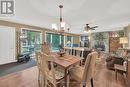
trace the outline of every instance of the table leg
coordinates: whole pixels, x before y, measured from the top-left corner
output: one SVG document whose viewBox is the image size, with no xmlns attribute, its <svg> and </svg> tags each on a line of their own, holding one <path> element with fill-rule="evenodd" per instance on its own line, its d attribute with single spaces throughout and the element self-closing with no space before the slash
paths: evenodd
<svg viewBox="0 0 130 87">
<path fill-rule="evenodd" d="M 91 78 L 90 82 L 91 80 L 91 87 L 94 87 L 93 78 Z"/>
<path fill-rule="evenodd" d="M 116 77 L 116 81 L 117 79 L 117 68 L 115 71 Z"/>
<path fill-rule="evenodd" d="M 67 69 L 65 69 L 65 87 L 67 87 Z"/>
</svg>

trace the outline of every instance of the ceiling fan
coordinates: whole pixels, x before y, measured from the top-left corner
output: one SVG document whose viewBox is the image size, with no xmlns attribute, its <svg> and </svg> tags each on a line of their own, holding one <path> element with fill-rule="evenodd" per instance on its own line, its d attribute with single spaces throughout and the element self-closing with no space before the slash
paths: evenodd
<svg viewBox="0 0 130 87">
<path fill-rule="evenodd" d="M 99 27 L 98 26 L 90 27 L 89 24 L 86 24 L 85 29 L 84 27 L 84 32 L 88 32 L 92 30 L 96 30 L 94 29 Z"/>
</svg>

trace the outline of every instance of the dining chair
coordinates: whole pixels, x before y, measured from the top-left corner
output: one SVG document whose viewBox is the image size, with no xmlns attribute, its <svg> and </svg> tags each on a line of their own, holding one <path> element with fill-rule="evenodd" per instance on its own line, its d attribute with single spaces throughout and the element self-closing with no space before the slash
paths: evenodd
<svg viewBox="0 0 130 87">
<path fill-rule="evenodd" d="M 43 53 L 44 54 L 44 59 L 47 59 L 51 57 L 52 57 L 52 59 L 54 59 L 54 57 L 51 56 L 50 46 L 49 45 L 45 43 L 42 45 Z M 64 71 L 65 72 L 65 70 L 61 67 L 55 64 L 52 65 L 52 67 L 55 66 L 54 70 L 55 68 L 56 76 L 58 75 L 58 73 L 62 75 Z M 68 81 L 69 80 L 69 76 L 67 76 Z M 67 87 L 70 86 L 67 84 Z M 45 66 L 43 66 L 44 68 Z M 48 56 L 47 55 L 48 55 Z M 50 56 L 50 57 L 49 56 Z M 52 60 L 53 61 L 53 60 Z M 57 78 L 57 77 L 56 77 Z"/>
<path fill-rule="evenodd" d="M 51 54 L 51 50 L 49 49 L 51 49 L 49 45 L 45 42 L 42 44 L 42 52 L 46 54 Z"/>
<path fill-rule="evenodd" d="M 44 73 L 43 75 L 42 72 L 42 52 L 37 52 L 36 55 L 36 61 L 38 69 L 38 81 L 39 87 L 40 87 L 44 86 L 45 80 L 44 76 L 45 77 Z"/>
<path fill-rule="evenodd" d="M 44 87 L 45 83 L 45 78 L 44 74 L 41 74 L 42 68 L 43 68 L 42 65 L 43 53 L 48 54 L 48 55 L 51 54 L 50 47 L 45 41 L 42 45 L 42 52 L 38 52 L 36 53 L 36 57 L 38 69 L 38 82 L 40 87 L 43 86 Z"/>
<path fill-rule="evenodd" d="M 82 51 L 77 49 L 76 50 L 76 56 L 77 56 L 81 57 L 82 55 L 81 56 Z"/>
<path fill-rule="evenodd" d="M 76 82 L 80 83 L 80 85 L 81 87 L 85 87 L 86 86 L 86 82 L 87 84 L 90 80 L 91 84 L 91 87 L 94 87 L 93 81 L 94 73 L 95 73 L 96 59 L 98 57 L 98 53 L 96 52 L 92 52 L 90 53 L 89 53 L 86 60 L 85 65 L 84 67 L 78 66 L 77 66 L 73 68 L 69 71 L 70 73 L 70 78 L 74 79 Z"/>
<path fill-rule="evenodd" d="M 83 55 L 83 53 L 84 49 L 82 48 L 78 48 L 74 49 L 76 50 L 76 57 L 77 55 L 80 59 L 81 58 L 80 66 L 81 65 L 83 64 L 83 58 L 84 60 Z"/>
<path fill-rule="evenodd" d="M 72 49 L 69 48 L 71 47 L 67 47 L 66 46 L 65 51 L 67 55 L 72 55 Z"/>
<path fill-rule="evenodd" d="M 64 83 L 64 80 L 65 76 L 63 71 L 62 73 L 59 69 L 59 72 L 57 68 L 57 71 L 55 67 L 54 69 L 54 60 L 55 58 L 53 56 L 49 55 L 43 53 L 43 59 L 42 63 L 43 69 L 43 73 L 45 76 L 45 87 L 49 87 L 48 86 L 52 87 L 53 84 L 53 87 L 58 87 L 56 86 L 60 83 Z"/>
</svg>

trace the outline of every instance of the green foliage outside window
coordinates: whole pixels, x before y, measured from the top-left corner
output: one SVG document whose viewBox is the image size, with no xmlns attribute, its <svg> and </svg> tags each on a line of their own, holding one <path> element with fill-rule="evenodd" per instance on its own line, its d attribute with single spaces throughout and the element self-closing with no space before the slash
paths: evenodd
<svg viewBox="0 0 130 87">
<path fill-rule="evenodd" d="M 58 50 L 59 50 L 60 45 L 64 45 L 64 36 L 63 35 L 61 36 L 60 34 L 50 33 L 46 33 L 46 42 L 50 44 L 51 44 L 52 50 L 55 50 L 53 51 Z M 51 37 L 52 37 L 52 38 L 51 39 Z M 60 40 L 61 40 L 61 41 L 60 42 Z"/>
<path fill-rule="evenodd" d="M 49 44 L 51 44 L 51 33 L 46 33 L 46 42 Z"/>
<path fill-rule="evenodd" d="M 27 37 L 27 39 L 26 40 L 22 42 L 22 53 L 27 53 L 25 52 L 33 53 L 33 52 L 41 50 L 41 45 L 40 45 L 42 42 L 42 36 L 41 32 L 39 32 L 28 30 L 23 30 L 23 31 Z"/>
<path fill-rule="evenodd" d="M 60 35 L 56 34 L 52 34 L 52 49 L 55 50 L 59 50 L 60 40 Z"/>
</svg>

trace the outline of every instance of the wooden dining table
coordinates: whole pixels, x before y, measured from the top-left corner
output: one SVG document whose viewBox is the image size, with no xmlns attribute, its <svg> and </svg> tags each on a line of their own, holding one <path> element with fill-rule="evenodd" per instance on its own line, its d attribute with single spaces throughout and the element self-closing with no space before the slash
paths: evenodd
<svg viewBox="0 0 130 87">
<path fill-rule="evenodd" d="M 54 62 L 58 65 L 64 68 L 65 72 L 65 87 L 67 87 L 67 80 L 68 70 L 75 65 L 80 63 L 81 59 L 80 57 L 69 55 L 65 54 L 61 57 L 59 57 L 61 56 L 56 53 L 51 54 L 56 57 L 54 57 L 55 59 L 55 61 Z"/>
</svg>

